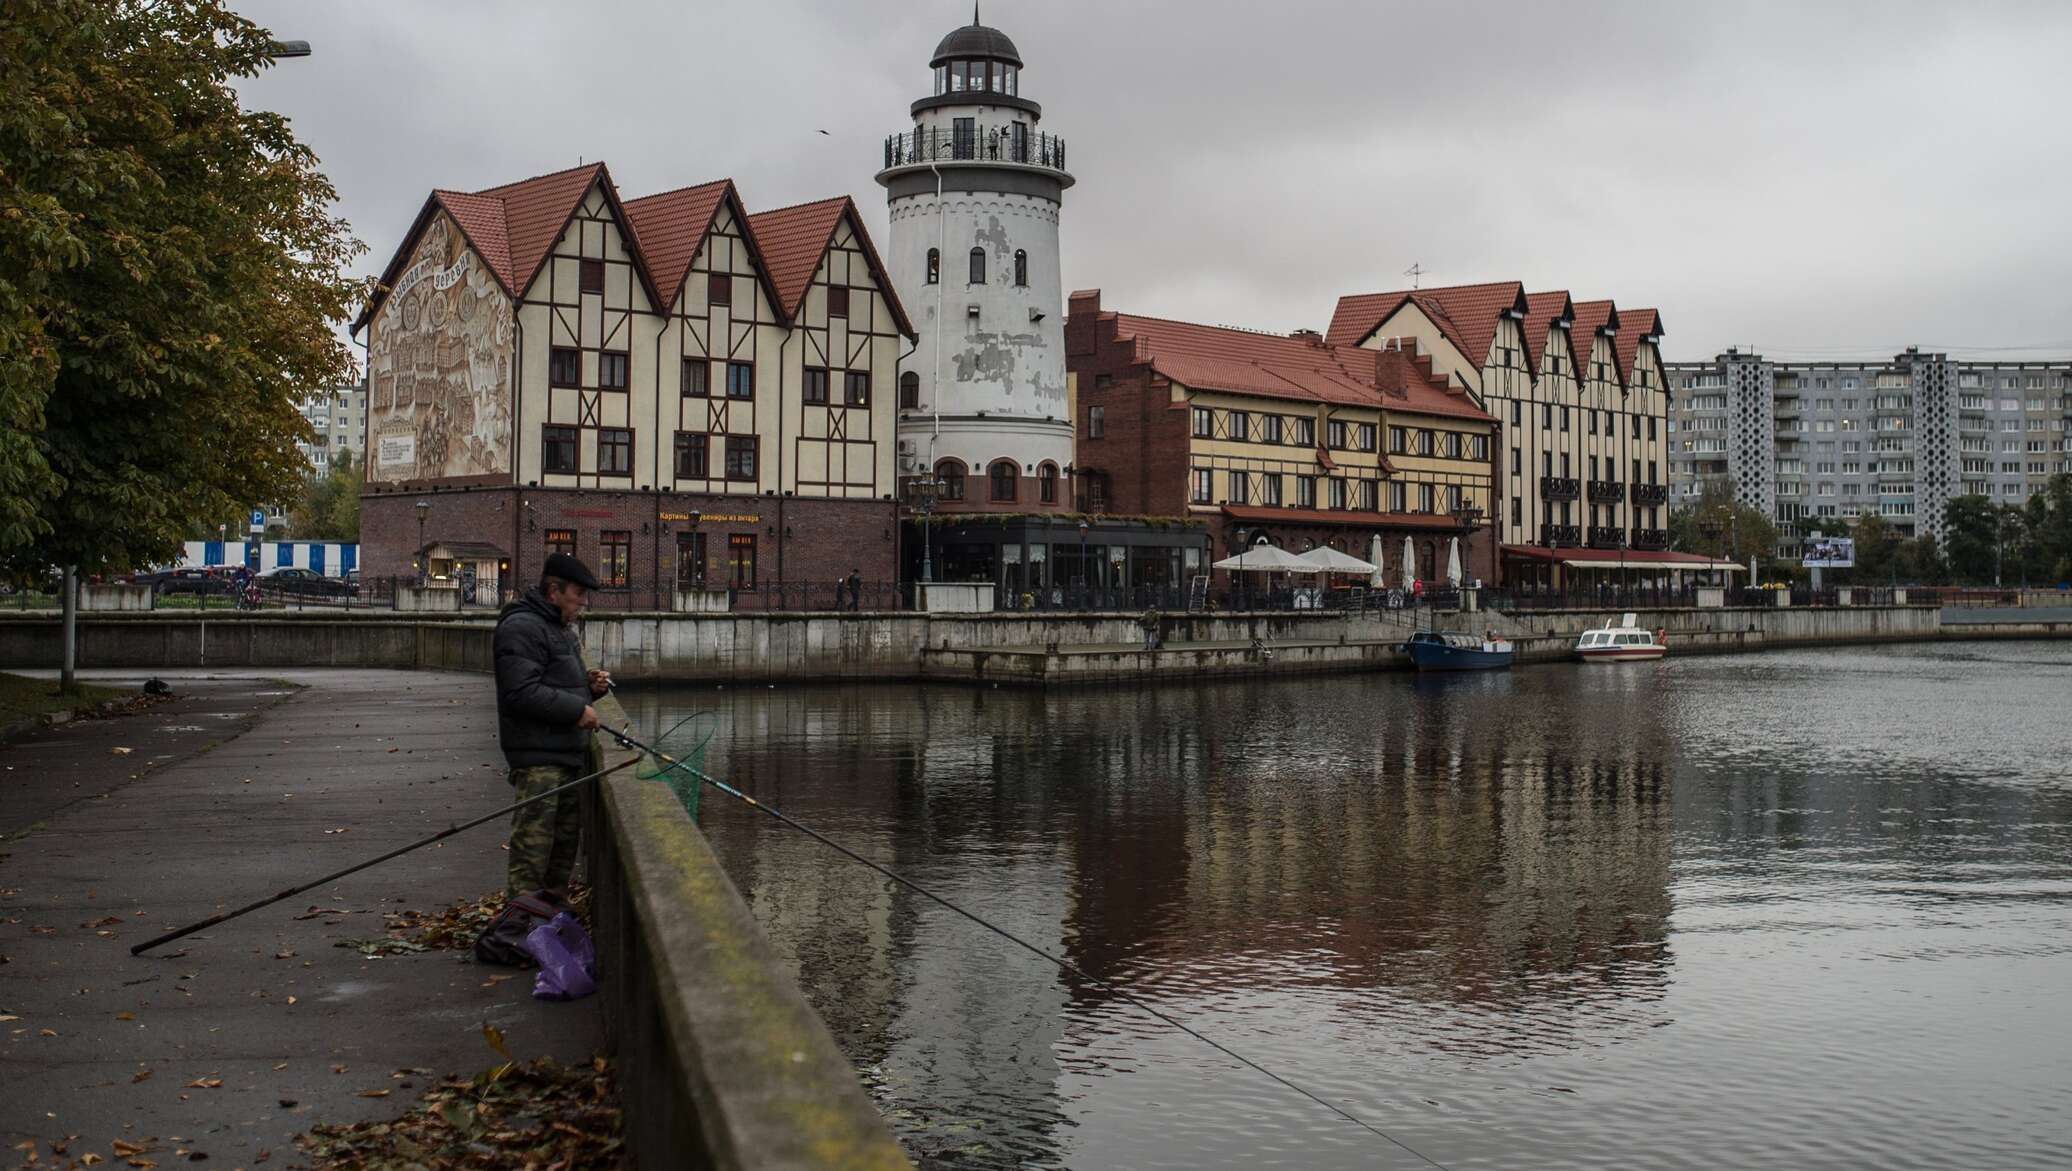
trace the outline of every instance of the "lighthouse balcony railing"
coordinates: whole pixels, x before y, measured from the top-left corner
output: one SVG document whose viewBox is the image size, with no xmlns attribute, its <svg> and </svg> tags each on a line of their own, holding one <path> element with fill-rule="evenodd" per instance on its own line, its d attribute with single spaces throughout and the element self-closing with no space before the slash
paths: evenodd
<svg viewBox="0 0 2072 1171">
<path fill-rule="evenodd" d="M 884 149 L 884 168 L 957 161 L 1002 162 L 1064 171 L 1066 164 L 1064 139 L 1054 135 L 1017 129 L 1015 125 L 918 128 L 912 131 L 886 137 Z"/>
</svg>

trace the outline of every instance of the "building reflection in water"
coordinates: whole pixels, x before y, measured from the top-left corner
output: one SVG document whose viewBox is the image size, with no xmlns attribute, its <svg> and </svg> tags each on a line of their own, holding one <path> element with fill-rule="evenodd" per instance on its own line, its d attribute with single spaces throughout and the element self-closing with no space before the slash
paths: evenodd
<svg viewBox="0 0 2072 1171">
<path fill-rule="evenodd" d="M 916 688 L 661 691 L 627 696 L 641 725 L 658 728 L 702 705 L 720 716 L 710 764 L 748 791 L 1080 967 L 1194 1021 L 1229 1013 L 1230 997 L 1285 999 L 1270 1012 L 1273 1031 L 1362 1063 L 1410 1047 L 1472 1060 L 1613 1042 L 1651 1024 L 1667 978 L 1670 854 L 1663 740 L 1645 696 L 1600 687 L 1586 703 L 1509 703 L 1515 678 L 1498 676 L 1429 682 L 1400 677 L 1051 694 Z M 1074 1121 L 1120 1090 L 1108 1067 L 1136 1065 L 1110 994 L 1075 980 L 756 813 L 708 799 L 702 823 L 756 914 L 916 1155 L 1013 1166 L 1056 1162 Z M 1216 1018 L 1219 1035 L 1244 1037 L 1247 1024 Z"/>
</svg>

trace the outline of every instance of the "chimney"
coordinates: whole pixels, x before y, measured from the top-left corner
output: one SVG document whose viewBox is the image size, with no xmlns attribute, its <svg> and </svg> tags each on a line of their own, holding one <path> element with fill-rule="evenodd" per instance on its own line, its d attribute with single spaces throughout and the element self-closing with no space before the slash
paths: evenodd
<svg viewBox="0 0 2072 1171">
<path fill-rule="evenodd" d="M 1291 339 L 1300 340 L 1312 346 L 1321 348 L 1323 344 L 1322 334 L 1312 329 L 1302 328 L 1291 331 L 1289 335 Z"/>
<path fill-rule="evenodd" d="M 1385 349 L 1375 351 L 1375 385 L 1384 395 L 1398 399 L 1408 399 L 1407 380 L 1414 375 L 1408 366 L 1410 361 L 1401 349 Z"/>
</svg>

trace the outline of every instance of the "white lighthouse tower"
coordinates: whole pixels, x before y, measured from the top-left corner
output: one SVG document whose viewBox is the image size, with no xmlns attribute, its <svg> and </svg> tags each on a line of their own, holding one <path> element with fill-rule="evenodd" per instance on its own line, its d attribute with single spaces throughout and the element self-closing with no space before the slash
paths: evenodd
<svg viewBox="0 0 2072 1171">
<path fill-rule="evenodd" d="M 1058 229 L 1063 190 L 1075 181 L 1066 170 L 1064 141 L 1038 130 L 1041 107 L 1020 94 L 1021 57 L 1006 34 L 976 22 L 949 33 L 934 50 L 932 91 L 912 104 L 913 130 L 887 137 L 879 181 L 889 192 L 889 274 L 920 335 L 917 348 L 901 367 L 898 440 L 901 477 L 935 472 L 940 489 L 939 511 L 1067 512 L 1072 506 L 1073 425 L 1067 400 Z"/>
</svg>

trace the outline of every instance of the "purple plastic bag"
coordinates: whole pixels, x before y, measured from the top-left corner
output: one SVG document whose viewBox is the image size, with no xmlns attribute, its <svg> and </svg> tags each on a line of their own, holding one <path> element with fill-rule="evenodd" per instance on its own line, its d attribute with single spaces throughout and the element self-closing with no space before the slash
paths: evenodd
<svg viewBox="0 0 2072 1171">
<path fill-rule="evenodd" d="M 564 911 L 531 931 L 526 938 L 527 950 L 539 964 L 533 991 L 534 998 L 554 1000 L 572 1000 L 588 996 L 596 991 L 594 947 L 586 932 L 570 913 Z"/>
</svg>

